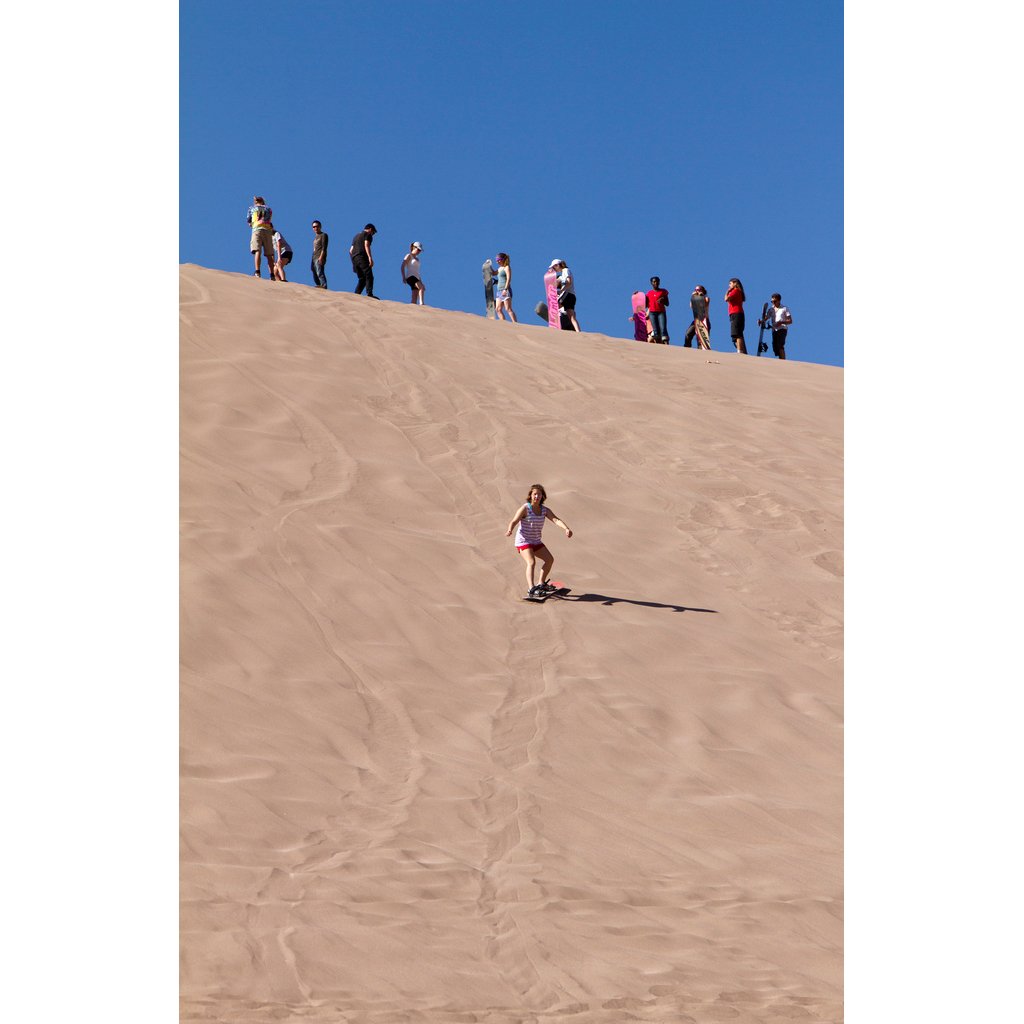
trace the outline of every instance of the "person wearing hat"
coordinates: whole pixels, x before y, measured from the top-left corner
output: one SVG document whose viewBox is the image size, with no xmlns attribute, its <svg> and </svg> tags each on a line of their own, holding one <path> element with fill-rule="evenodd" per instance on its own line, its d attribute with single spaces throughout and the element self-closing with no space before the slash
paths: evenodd
<svg viewBox="0 0 1024 1024">
<path fill-rule="evenodd" d="M 554 270 L 558 272 L 558 299 L 561 329 L 566 330 L 581 331 L 575 314 L 576 298 L 574 290 L 574 279 L 572 274 L 564 260 L 556 259 L 549 265 L 549 270 Z"/>
<path fill-rule="evenodd" d="M 669 344 L 669 336 L 667 330 L 667 319 L 666 308 L 669 303 L 669 292 L 660 286 L 660 278 L 656 276 L 649 278 L 652 288 L 646 294 L 646 304 L 648 311 L 648 316 L 653 332 L 650 340 L 655 343 Z"/>
<path fill-rule="evenodd" d="M 279 231 L 273 230 L 273 245 L 275 261 L 271 276 L 273 280 L 286 282 L 284 267 L 290 263 L 293 257 L 293 252 L 290 246 Z"/>
<path fill-rule="evenodd" d="M 423 247 L 418 241 L 410 244 L 410 252 L 402 259 L 401 270 L 403 282 L 411 287 L 411 303 L 423 305 L 425 288 L 420 277 L 420 264 L 419 257 Z"/>
<path fill-rule="evenodd" d="M 357 283 L 354 294 L 362 294 L 365 286 L 367 297 L 376 298 L 373 294 L 374 275 L 372 269 L 374 263 L 371 250 L 372 240 L 377 231 L 373 223 L 368 223 L 363 230 L 355 235 L 349 251 L 352 262 L 353 271 L 357 276 Z"/>
</svg>

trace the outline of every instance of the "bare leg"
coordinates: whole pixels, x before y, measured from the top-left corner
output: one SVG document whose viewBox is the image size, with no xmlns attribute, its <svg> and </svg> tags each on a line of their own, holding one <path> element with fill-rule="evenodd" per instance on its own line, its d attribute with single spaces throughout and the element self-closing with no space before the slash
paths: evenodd
<svg viewBox="0 0 1024 1024">
<path fill-rule="evenodd" d="M 542 571 L 542 577 L 540 582 L 547 582 L 553 566 L 554 557 L 546 546 L 537 549 L 536 554 L 540 556 L 543 562 Z"/>
<path fill-rule="evenodd" d="M 507 308 L 510 318 L 513 323 L 518 323 L 517 317 L 512 309 L 510 303 Z"/>
<path fill-rule="evenodd" d="M 525 548 L 521 553 L 526 564 L 525 568 L 528 591 L 534 586 L 534 574 L 536 561 L 534 551 L 529 548 Z"/>
<path fill-rule="evenodd" d="M 745 343 L 743 336 L 741 335 L 734 339 L 737 350 L 739 354 L 747 354 Z"/>
<path fill-rule="evenodd" d="M 425 287 L 421 282 L 418 287 L 418 305 L 424 305 Z"/>
</svg>

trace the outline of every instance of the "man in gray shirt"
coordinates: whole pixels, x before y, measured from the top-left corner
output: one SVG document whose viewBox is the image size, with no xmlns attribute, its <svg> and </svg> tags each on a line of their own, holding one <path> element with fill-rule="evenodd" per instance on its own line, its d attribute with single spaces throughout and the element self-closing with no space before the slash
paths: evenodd
<svg viewBox="0 0 1024 1024">
<path fill-rule="evenodd" d="M 317 220 L 313 220 L 312 225 L 314 233 L 311 269 L 313 274 L 315 286 L 326 289 L 327 285 L 324 267 L 326 263 L 328 244 L 328 234 L 322 231 L 322 224 Z"/>
</svg>

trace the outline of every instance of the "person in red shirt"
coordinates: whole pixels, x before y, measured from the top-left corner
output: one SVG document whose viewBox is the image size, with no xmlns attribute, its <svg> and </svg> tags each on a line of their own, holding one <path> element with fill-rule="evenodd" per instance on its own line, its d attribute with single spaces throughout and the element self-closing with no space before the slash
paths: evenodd
<svg viewBox="0 0 1024 1024">
<path fill-rule="evenodd" d="M 745 319 L 743 308 L 745 296 L 741 282 L 738 278 L 731 278 L 728 287 L 725 297 L 730 323 L 730 334 L 739 354 L 747 354 L 744 337 Z"/>
<path fill-rule="evenodd" d="M 668 291 L 660 287 L 660 278 L 655 276 L 650 279 L 652 289 L 646 293 L 646 306 L 648 310 L 648 319 L 652 326 L 653 332 L 649 340 L 655 343 L 669 344 L 669 336 L 667 330 L 667 321 L 666 308 L 669 303 L 669 295 Z"/>
</svg>

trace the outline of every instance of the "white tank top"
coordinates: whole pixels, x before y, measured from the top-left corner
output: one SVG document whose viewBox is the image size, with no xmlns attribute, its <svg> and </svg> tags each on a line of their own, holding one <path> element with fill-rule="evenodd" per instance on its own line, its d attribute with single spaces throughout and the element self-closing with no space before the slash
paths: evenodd
<svg viewBox="0 0 1024 1024">
<path fill-rule="evenodd" d="M 530 504 L 526 503 L 524 507 L 526 511 L 524 517 L 520 520 L 515 540 L 517 546 L 528 544 L 537 544 L 542 543 L 541 536 L 547 506 L 542 506 L 539 514 L 534 513 Z"/>
</svg>

